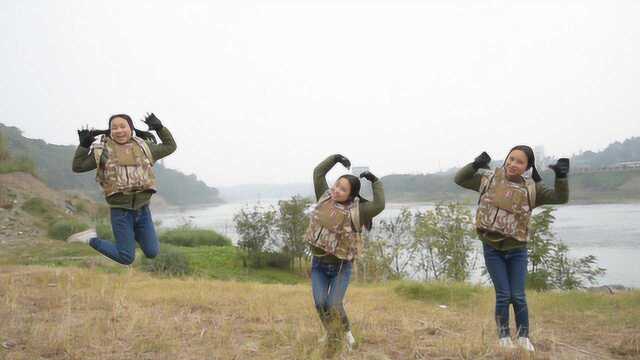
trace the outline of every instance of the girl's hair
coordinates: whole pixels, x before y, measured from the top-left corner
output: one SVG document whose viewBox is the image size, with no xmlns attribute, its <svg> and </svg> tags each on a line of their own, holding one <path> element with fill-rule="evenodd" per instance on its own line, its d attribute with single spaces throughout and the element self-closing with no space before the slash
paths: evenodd
<svg viewBox="0 0 640 360">
<path fill-rule="evenodd" d="M 135 135 L 145 140 L 155 144 L 157 141 L 155 137 L 151 132 L 139 130 L 134 127 L 133 122 L 130 116 L 126 114 L 116 114 L 109 117 L 108 130 L 106 130 L 106 135 L 110 136 L 111 126 L 113 119 L 118 118 L 122 118 L 126 120 L 130 128 Z"/>
<path fill-rule="evenodd" d="M 519 145 L 512 148 L 509 152 L 506 158 L 504 163 L 506 163 L 510 155 L 513 151 L 518 150 L 522 151 L 527 157 L 527 170 L 532 169 L 532 178 L 536 183 L 542 181 L 542 179 L 536 168 L 535 163 L 535 157 L 534 152 L 530 146 L 524 145 Z"/>
<path fill-rule="evenodd" d="M 356 197 L 359 198 L 361 204 L 369 201 L 360 195 L 361 183 L 359 178 L 353 175 L 346 174 L 341 176 L 340 176 L 338 180 L 343 178 L 347 180 L 350 184 L 351 190 L 349 196 L 349 201 L 353 201 Z M 370 231 L 373 225 L 372 218 L 365 224 L 363 224 L 366 229 Z"/>
</svg>

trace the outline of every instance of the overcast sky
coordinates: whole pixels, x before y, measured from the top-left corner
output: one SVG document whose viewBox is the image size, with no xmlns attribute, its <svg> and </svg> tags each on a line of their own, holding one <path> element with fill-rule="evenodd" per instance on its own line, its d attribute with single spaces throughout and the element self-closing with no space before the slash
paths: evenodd
<svg viewBox="0 0 640 360">
<path fill-rule="evenodd" d="M 3 0 L 0 4 L 0 122 L 22 128 L 26 136 L 58 144 L 77 144 L 76 129 L 84 124 L 104 129 L 110 114 L 125 112 L 137 118 L 152 110 L 174 134 L 179 148 L 164 164 L 198 176 L 212 186 L 252 183 L 310 182 L 313 166 L 331 153 L 343 153 L 356 165 L 368 165 L 375 174 L 432 172 L 464 164 L 484 150 L 499 159 L 514 144 L 544 145 L 547 153 L 565 157 L 584 149 L 600 150 L 611 142 L 640 134 L 640 1 L 303 1 L 49 1 Z"/>
</svg>

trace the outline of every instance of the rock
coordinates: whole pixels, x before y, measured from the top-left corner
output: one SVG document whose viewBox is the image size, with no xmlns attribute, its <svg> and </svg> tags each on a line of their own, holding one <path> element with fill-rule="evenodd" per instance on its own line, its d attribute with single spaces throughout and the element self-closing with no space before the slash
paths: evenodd
<svg viewBox="0 0 640 360">
<path fill-rule="evenodd" d="M 2 347 L 8 350 L 10 350 L 14 348 L 17 344 L 13 341 L 11 340 L 7 340 L 2 343 Z"/>
</svg>

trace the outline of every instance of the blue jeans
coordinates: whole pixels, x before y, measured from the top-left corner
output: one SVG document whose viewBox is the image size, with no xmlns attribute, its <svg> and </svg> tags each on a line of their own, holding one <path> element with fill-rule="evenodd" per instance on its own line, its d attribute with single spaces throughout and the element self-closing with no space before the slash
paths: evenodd
<svg viewBox="0 0 640 360">
<path fill-rule="evenodd" d="M 498 327 L 498 333 L 500 337 L 506 337 L 510 336 L 509 322 L 509 304 L 513 305 L 518 336 L 528 337 L 529 331 L 529 323 L 527 302 L 525 292 L 525 283 L 527 271 L 528 254 L 526 248 L 516 249 L 505 251 L 501 251 L 494 248 L 487 244 L 483 244 L 483 248 L 485 264 L 494 286 L 496 297 L 495 316 Z"/>
<path fill-rule="evenodd" d="M 329 335 L 336 336 L 339 331 L 349 331 L 350 327 L 349 321 L 343 305 L 343 301 L 349 284 L 352 271 L 352 261 L 325 262 L 320 258 L 313 256 L 312 263 L 311 277 L 313 296 L 316 308 L 323 324 Z"/>
<path fill-rule="evenodd" d="M 97 238 L 92 238 L 89 243 L 94 249 L 120 264 L 127 265 L 132 264 L 135 258 L 135 252 L 136 242 L 138 242 L 144 254 L 148 258 L 155 258 L 159 251 L 159 245 L 148 204 L 138 210 L 132 210 L 116 208 L 111 208 L 111 218 L 112 228 L 115 239 L 115 243 Z"/>
</svg>

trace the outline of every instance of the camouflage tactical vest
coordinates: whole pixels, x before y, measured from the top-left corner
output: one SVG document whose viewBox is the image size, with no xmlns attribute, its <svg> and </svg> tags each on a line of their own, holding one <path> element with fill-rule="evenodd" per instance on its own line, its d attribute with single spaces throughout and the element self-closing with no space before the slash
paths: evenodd
<svg viewBox="0 0 640 360">
<path fill-rule="evenodd" d="M 100 142 L 96 143 L 93 147 L 94 156 L 97 164 L 96 180 L 102 188 L 106 197 L 110 196 L 117 193 L 127 193 L 138 192 L 147 190 L 156 191 L 155 184 L 155 175 L 153 169 L 153 156 L 147 143 L 142 139 L 134 136 L 129 144 L 118 144 L 107 136 L 103 136 Z"/>
<path fill-rule="evenodd" d="M 359 216 L 359 198 L 354 199 L 350 205 L 346 206 L 342 205 L 331 199 L 328 190 L 318 201 L 315 208 L 311 214 L 309 226 L 305 235 L 305 240 L 310 244 L 325 251 L 327 253 L 335 256 L 340 259 L 349 261 L 354 259 L 362 252 L 363 244 L 361 233 L 361 226 Z"/>
<path fill-rule="evenodd" d="M 483 174 L 480 189 L 480 195 L 476 217 L 476 228 L 481 232 L 489 232 L 501 234 L 506 237 L 513 238 L 521 242 L 527 242 L 529 223 L 532 211 L 535 206 L 536 190 L 534 181 L 530 179 L 524 179 L 523 183 L 512 182 L 507 179 L 504 169 L 499 168 L 494 171 Z"/>
</svg>

